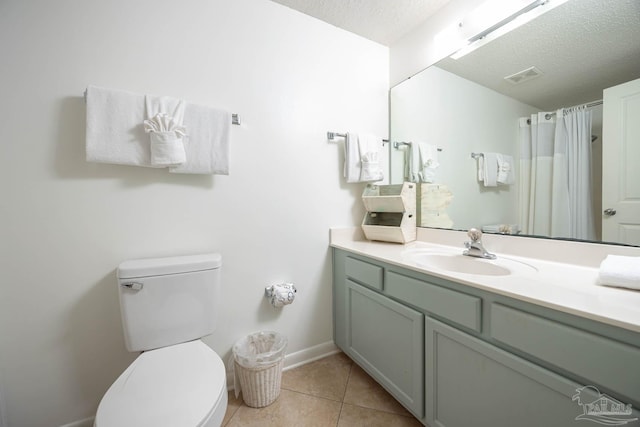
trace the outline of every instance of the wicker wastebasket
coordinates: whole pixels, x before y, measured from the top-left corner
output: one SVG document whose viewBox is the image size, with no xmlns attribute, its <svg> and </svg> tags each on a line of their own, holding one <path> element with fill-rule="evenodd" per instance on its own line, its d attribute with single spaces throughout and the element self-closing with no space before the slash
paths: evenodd
<svg viewBox="0 0 640 427">
<path fill-rule="evenodd" d="M 284 353 L 287 343 L 286 337 L 273 331 L 262 331 L 248 335 L 237 342 L 233 347 L 234 370 L 237 381 L 236 386 L 236 395 L 241 391 L 244 403 L 248 406 L 257 408 L 267 406 L 275 401 L 280 394 L 282 371 L 284 360 Z"/>
</svg>

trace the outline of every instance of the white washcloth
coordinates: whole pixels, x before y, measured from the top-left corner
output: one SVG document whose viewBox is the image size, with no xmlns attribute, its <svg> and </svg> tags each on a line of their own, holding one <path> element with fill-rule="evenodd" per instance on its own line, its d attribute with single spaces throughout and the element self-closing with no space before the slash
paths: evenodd
<svg viewBox="0 0 640 427">
<path fill-rule="evenodd" d="M 109 163 L 151 167 L 149 141 L 145 134 L 143 123 L 145 115 L 145 103 L 144 96 L 124 91 L 108 89 L 88 85 L 86 95 L 86 160 L 90 162 Z"/>
<path fill-rule="evenodd" d="M 435 179 L 436 169 L 439 165 L 437 151 L 437 146 L 423 142 L 419 142 L 417 143 L 420 156 L 420 166 L 418 174 L 421 182 L 429 183 L 433 183 Z"/>
<path fill-rule="evenodd" d="M 181 165 L 169 168 L 171 173 L 199 174 L 210 174 L 229 175 L 229 143 L 230 139 L 231 113 L 226 111 L 187 103 L 185 108 L 184 125 L 190 133 L 184 137 L 184 145 L 186 153 L 186 162 Z"/>
<path fill-rule="evenodd" d="M 150 133 L 150 142 L 151 164 L 154 166 L 173 166 L 183 164 L 186 160 L 186 156 L 183 142 L 183 138 L 186 134 L 186 130 L 183 125 L 185 101 L 174 98 L 145 95 L 146 115 L 146 119 L 144 122 L 145 132 Z"/>
<path fill-rule="evenodd" d="M 640 290 L 640 257 L 625 256 L 611 255 L 607 255 L 600 265 L 598 284 L 602 285 L 619 287 Z"/>
<path fill-rule="evenodd" d="M 482 153 L 484 158 L 483 177 L 484 187 L 497 187 L 498 169 L 497 153 Z"/>
<path fill-rule="evenodd" d="M 380 149 L 382 146 L 382 140 L 374 135 L 368 134 L 358 134 L 358 148 L 361 165 L 360 182 L 373 182 L 382 180 L 384 175 L 379 162 L 380 156 Z"/>
<path fill-rule="evenodd" d="M 496 155 L 498 165 L 497 182 L 498 184 L 502 184 L 509 185 L 515 183 L 514 172 L 514 164 L 512 156 L 498 153 Z"/>
<path fill-rule="evenodd" d="M 345 160 L 343 173 L 347 183 L 353 183 L 360 182 L 361 170 L 361 166 L 358 135 L 354 133 L 347 133 L 345 139 L 344 148 Z"/>
</svg>

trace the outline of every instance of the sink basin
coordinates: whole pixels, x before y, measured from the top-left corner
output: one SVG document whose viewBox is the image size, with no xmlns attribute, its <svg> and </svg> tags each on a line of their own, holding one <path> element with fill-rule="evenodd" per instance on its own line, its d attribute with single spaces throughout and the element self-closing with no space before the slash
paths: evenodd
<svg viewBox="0 0 640 427">
<path fill-rule="evenodd" d="M 472 275 L 495 276 L 505 276 L 523 273 L 524 272 L 537 272 L 536 268 L 525 263 L 508 258 L 500 257 L 494 260 L 465 256 L 459 253 L 445 253 L 420 250 L 405 251 L 404 257 L 407 261 L 424 268 Z"/>
</svg>

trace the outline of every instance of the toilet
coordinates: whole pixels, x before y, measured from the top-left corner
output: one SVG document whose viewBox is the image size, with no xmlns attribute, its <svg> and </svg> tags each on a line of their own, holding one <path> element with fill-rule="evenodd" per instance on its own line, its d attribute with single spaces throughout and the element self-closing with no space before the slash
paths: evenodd
<svg viewBox="0 0 640 427">
<path fill-rule="evenodd" d="M 141 353 L 110 387 L 100 402 L 94 422 L 94 427 L 220 427 L 227 407 L 226 373 L 221 357 L 199 339 L 212 333 L 216 326 L 217 305 L 219 301 L 221 258 L 219 254 L 198 255 L 126 261 L 119 265 L 117 273 L 122 322 L 127 350 Z"/>
</svg>

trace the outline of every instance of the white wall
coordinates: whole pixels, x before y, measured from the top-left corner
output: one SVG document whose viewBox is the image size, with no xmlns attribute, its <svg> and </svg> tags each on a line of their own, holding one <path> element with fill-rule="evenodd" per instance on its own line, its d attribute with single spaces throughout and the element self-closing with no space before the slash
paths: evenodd
<svg viewBox="0 0 640 427">
<path fill-rule="evenodd" d="M 103 393 L 134 357 L 125 351 L 121 329 L 115 277 L 116 265 L 125 259 L 218 251 L 223 254 L 223 298 L 220 328 L 206 341 L 226 360 L 233 342 L 252 330 L 273 329 L 289 336 L 289 354 L 332 340 L 331 274 L 328 227 L 359 224 L 364 213 L 360 203 L 361 185 L 347 185 L 341 177 L 341 144 L 326 142 L 326 131 L 366 130 L 387 136 L 388 49 L 266 0 L 189 0 L 185 2 L 66 0 L 56 2 L 8 0 L 0 3 L 0 118 L 1 175 L 0 332 L 0 388 L 6 427 L 56 426 L 92 416 Z M 244 124 L 232 129 L 230 176 L 185 176 L 159 170 L 84 162 L 85 109 L 82 94 L 88 84 L 184 98 L 191 102 L 224 108 L 240 114 Z M 281 280 L 293 281 L 300 289 L 295 303 L 279 311 L 266 304 L 263 287 Z"/>
<path fill-rule="evenodd" d="M 393 86 L 416 74 L 455 52 L 458 48 L 439 44 L 435 36 L 458 22 L 462 22 L 465 16 L 481 4 L 485 0 L 451 0 L 427 20 L 396 42 L 390 48 L 390 82 Z M 461 28 L 460 36 L 464 36 L 464 32 Z"/>
<path fill-rule="evenodd" d="M 437 155 L 440 165 L 436 171 L 436 183 L 446 184 L 453 194 L 453 200 L 446 211 L 454 223 L 452 228 L 465 229 L 491 224 L 518 223 L 518 173 L 517 164 L 519 156 L 517 119 L 537 111 L 535 107 L 530 106 L 436 67 L 432 66 L 391 89 L 391 139 L 398 141 L 425 141 L 436 145 L 444 150 Z M 477 180 L 477 161 L 471 158 L 471 152 L 497 152 L 512 155 L 516 164 L 516 184 L 487 187 Z M 404 150 L 394 150 L 392 157 L 392 182 L 401 182 L 404 168 Z"/>
</svg>

